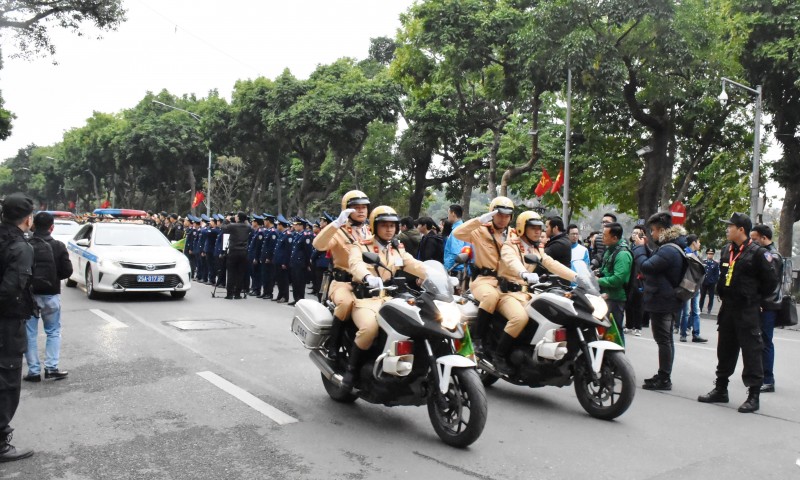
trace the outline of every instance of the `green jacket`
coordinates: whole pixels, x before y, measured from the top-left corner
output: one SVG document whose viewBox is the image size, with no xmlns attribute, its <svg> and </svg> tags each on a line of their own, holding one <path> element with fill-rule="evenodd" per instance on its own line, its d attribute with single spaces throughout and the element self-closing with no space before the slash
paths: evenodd
<svg viewBox="0 0 800 480">
<path fill-rule="evenodd" d="M 626 291 L 633 263 L 633 258 L 630 250 L 625 240 L 621 239 L 617 245 L 613 246 L 607 246 L 600 269 L 600 277 L 598 281 L 602 292 L 608 294 L 608 299 L 616 301 L 626 301 Z M 621 250 L 616 255 L 612 265 L 612 257 L 617 250 Z"/>
</svg>

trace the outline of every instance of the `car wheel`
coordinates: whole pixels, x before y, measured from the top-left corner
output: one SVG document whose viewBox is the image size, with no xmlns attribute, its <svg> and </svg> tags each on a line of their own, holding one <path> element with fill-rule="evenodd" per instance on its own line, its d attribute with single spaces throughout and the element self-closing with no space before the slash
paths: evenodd
<svg viewBox="0 0 800 480">
<path fill-rule="evenodd" d="M 93 281 L 93 277 L 91 267 L 87 267 L 85 278 L 85 282 L 87 298 L 94 300 L 98 299 L 99 295 L 94 289 Z"/>
</svg>

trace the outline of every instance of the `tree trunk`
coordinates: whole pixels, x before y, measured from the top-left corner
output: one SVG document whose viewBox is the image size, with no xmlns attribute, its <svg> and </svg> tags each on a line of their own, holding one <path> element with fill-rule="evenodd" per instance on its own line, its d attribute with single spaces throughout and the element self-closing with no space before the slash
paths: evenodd
<svg viewBox="0 0 800 480">
<path fill-rule="evenodd" d="M 415 219 L 419 217 L 427 188 L 428 186 L 426 177 L 432 160 L 432 155 L 428 155 L 427 157 L 415 158 L 414 163 L 413 178 L 414 182 L 412 194 L 409 199 L 409 215 Z"/>
<path fill-rule="evenodd" d="M 277 210 L 275 213 L 276 216 L 283 213 L 283 201 L 282 197 L 281 174 L 281 163 L 279 158 L 276 159 L 274 176 L 274 180 L 276 200 Z"/>
<path fill-rule="evenodd" d="M 499 150 L 502 135 L 501 133 L 503 122 L 499 129 L 493 129 L 493 142 L 489 154 L 489 162 L 488 181 L 487 190 L 491 198 L 493 198 L 498 194 L 497 185 L 497 154 Z"/>
<path fill-rule="evenodd" d="M 480 166 L 479 161 L 475 161 L 468 165 L 466 171 L 462 178 L 463 178 L 463 186 L 462 197 L 460 203 L 462 207 L 464 218 L 468 218 L 470 209 L 471 198 L 472 192 L 476 183 L 475 173 Z"/>
<path fill-rule="evenodd" d="M 646 219 L 658 211 L 661 198 L 664 187 L 671 179 L 672 164 L 668 154 L 669 134 L 667 129 L 651 130 L 652 135 L 650 143 L 652 150 L 645 159 L 645 167 L 639 183 L 637 195 L 638 203 L 638 214 L 640 219 Z"/>
<path fill-rule="evenodd" d="M 793 244 L 793 231 L 794 223 L 800 220 L 800 181 L 796 181 L 785 187 L 786 191 L 780 217 L 779 244 L 778 242 L 779 252 L 785 257 L 791 257 Z"/>
</svg>

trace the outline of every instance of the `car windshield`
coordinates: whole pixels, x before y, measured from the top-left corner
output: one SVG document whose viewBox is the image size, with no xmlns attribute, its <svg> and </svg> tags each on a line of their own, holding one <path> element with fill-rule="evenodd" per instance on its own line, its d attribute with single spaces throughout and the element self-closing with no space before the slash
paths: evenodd
<svg viewBox="0 0 800 480">
<path fill-rule="evenodd" d="M 54 229 L 52 234 L 57 235 L 65 235 L 74 236 L 80 228 L 82 226 L 73 222 L 54 222 Z"/>
<path fill-rule="evenodd" d="M 125 226 L 113 226 L 109 225 L 96 229 L 93 240 L 95 245 L 132 246 L 169 246 L 169 242 L 163 234 L 156 229 L 150 226 L 143 226 L 136 228 L 132 228 Z"/>
<path fill-rule="evenodd" d="M 453 293 L 454 289 L 449 280 L 450 279 L 442 264 L 434 260 L 426 260 L 424 264 L 426 274 L 426 278 L 421 285 L 422 289 L 434 296 L 434 299 L 449 302 L 453 300 Z"/>
</svg>

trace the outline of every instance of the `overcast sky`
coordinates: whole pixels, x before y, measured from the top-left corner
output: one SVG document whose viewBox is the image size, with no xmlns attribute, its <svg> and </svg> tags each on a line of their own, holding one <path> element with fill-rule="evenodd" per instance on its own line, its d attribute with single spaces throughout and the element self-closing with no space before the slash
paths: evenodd
<svg viewBox="0 0 800 480">
<path fill-rule="evenodd" d="M 229 99 L 236 80 L 263 76 L 274 78 L 287 67 L 298 77 L 305 78 L 320 64 L 330 63 L 345 56 L 361 59 L 367 57 L 370 37 L 393 36 L 400 26 L 399 15 L 412 5 L 413 0 L 296 0 L 284 1 L 262 0 L 125 0 L 128 20 L 115 32 L 106 32 L 102 40 L 51 30 L 57 50 L 56 57 L 27 60 L 10 58 L 11 44 L 7 40 L 2 44 L 4 64 L 0 74 L 0 88 L 7 108 L 16 114 L 11 137 L 0 143 L 0 160 L 14 156 L 18 149 L 33 143 L 42 146 L 60 142 L 64 131 L 82 126 L 93 111 L 112 113 L 134 106 L 149 91 L 157 92 L 165 88 L 176 95 L 193 93 L 202 98 L 213 88 Z"/>
</svg>

